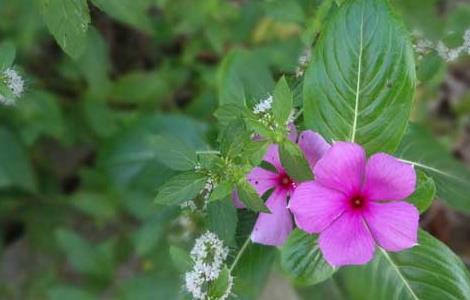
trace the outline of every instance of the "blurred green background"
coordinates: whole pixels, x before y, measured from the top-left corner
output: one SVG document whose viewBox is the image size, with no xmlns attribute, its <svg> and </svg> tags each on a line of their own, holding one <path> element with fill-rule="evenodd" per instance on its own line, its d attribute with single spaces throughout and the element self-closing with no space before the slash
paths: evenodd
<svg viewBox="0 0 470 300">
<path fill-rule="evenodd" d="M 213 113 L 218 105 L 218 98 L 238 91 L 230 89 L 235 81 L 254 90 L 272 82 L 282 74 L 296 75 L 300 58 L 321 31 L 324 19 L 340 1 L 300 0 L 287 1 L 209 0 L 0 0 L 0 43 L 12 43 L 16 49 L 15 67 L 26 80 L 26 92 L 15 106 L 0 106 L 0 299 L 44 299 L 59 300 L 120 299 L 124 300 L 179 299 L 183 276 L 168 249 L 173 245 L 190 250 L 194 239 L 202 232 L 201 215 L 184 213 L 178 208 L 161 207 L 153 203 L 157 188 L 174 173 L 158 162 L 150 138 L 158 134 L 176 137 L 201 150 L 209 149 L 215 142 L 217 127 Z M 464 54 L 455 61 L 445 62 L 434 49 L 417 55 L 418 83 L 413 120 L 422 124 L 443 144 L 447 152 L 463 163 L 470 164 L 470 55 Z M 414 39 L 426 38 L 434 43 L 442 41 L 451 48 L 459 46 L 466 29 L 470 28 L 470 2 L 455 0 L 391 0 L 392 4 L 403 17 Z M 436 201 L 423 218 L 422 225 L 460 254 L 466 263 L 470 261 L 470 218 Z M 255 287 L 263 299 L 313 299 L 333 296 L 321 288 L 295 289 L 274 267 L 266 290 L 263 285 Z M 89 10 L 90 24 L 87 29 L 67 28 L 70 20 L 81 16 L 67 14 L 67 4 L 74 8 L 82 3 Z M 53 36 L 61 36 L 60 28 L 75 32 L 75 38 L 58 44 Z M 301 83 L 296 88 L 296 101 L 301 104 Z M 43 8 L 47 5 L 57 6 L 57 11 L 49 12 Z"/>
</svg>

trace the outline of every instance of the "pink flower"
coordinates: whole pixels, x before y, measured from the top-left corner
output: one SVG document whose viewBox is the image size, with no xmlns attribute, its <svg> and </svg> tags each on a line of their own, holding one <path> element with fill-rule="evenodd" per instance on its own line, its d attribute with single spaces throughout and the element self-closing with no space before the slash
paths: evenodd
<svg viewBox="0 0 470 300">
<path fill-rule="evenodd" d="M 366 162 L 366 155 L 364 149 L 357 144 L 345 142 L 336 142 L 332 146 L 318 162 L 314 168 L 315 180 L 303 183 L 296 188 L 289 205 L 298 227 L 309 233 L 319 233 L 319 245 L 324 257 L 331 265 L 336 266 L 359 264 L 365 264 L 373 258 L 376 244 L 388 251 L 400 251 L 416 245 L 419 216 L 418 210 L 412 205 L 403 200 L 415 191 L 416 175 L 414 169 L 411 165 L 403 163 L 388 154 L 382 153 L 373 154 Z"/>
<path fill-rule="evenodd" d="M 272 189 L 272 192 L 265 204 L 269 209 L 271 213 L 260 213 L 257 220 L 251 235 L 251 240 L 257 243 L 276 246 L 282 245 L 287 238 L 293 227 L 292 217 L 287 207 L 288 199 L 296 187 L 296 182 L 290 178 L 281 164 L 277 145 L 270 145 L 263 159 L 275 168 L 275 172 L 264 169 L 260 167 L 256 167 L 248 174 L 247 179 L 257 192 L 260 197 Z M 329 148 L 329 144 L 318 134 L 312 131 L 305 131 L 300 134 L 298 144 L 304 153 L 312 169 L 318 160 Z M 236 192 L 232 194 L 234 203 L 237 208 L 244 208 L 244 206 L 240 201 Z M 294 141 L 296 140 L 296 134 L 292 134 L 290 138 Z"/>
</svg>

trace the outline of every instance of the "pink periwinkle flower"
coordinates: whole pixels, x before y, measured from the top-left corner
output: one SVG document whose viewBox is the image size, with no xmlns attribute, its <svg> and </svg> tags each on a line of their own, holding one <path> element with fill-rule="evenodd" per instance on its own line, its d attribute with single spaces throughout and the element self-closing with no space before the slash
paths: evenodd
<svg viewBox="0 0 470 300">
<path fill-rule="evenodd" d="M 280 162 L 278 146 L 273 144 L 269 146 L 263 160 L 269 163 L 275 168 L 274 172 L 260 167 L 256 167 L 248 174 L 247 178 L 249 182 L 255 189 L 260 197 L 269 191 L 273 191 L 265 203 L 271 213 L 260 213 L 258 217 L 250 238 L 254 242 L 267 245 L 278 246 L 283 244 L 292 230 L 293 226 L 292 216 L 287 207 L 288 199 L 296 188 L 297 184 L 294 180 L 290 178 Z M 312 131 L 308 130 L 301 133 L 299 137 L 298 144 L 307 159 L 312 170 L 314 165 L 328 149 L 330 146 L 320 135 Z M 246 207 L 240 201 L 236 192 L 232 194 L 234 204 L 238 209 Z M 290 139 L 294 141 L 297 139 L 297 134 L 295 133 L 290 135 Z"/>
<path fill-rule="evenodd" d="M 315 180 L 302 183 L 296 189 L 289 203 L 290 209 L 294 216 L 297 226 L 308 233 L 319 233 L 319 245 L 325 259 L 333 266 L 364 264 L 373 259 L 376 244 L 388 251 L 399 251 L 416 246 L 419 215 L 418 209 L 403 200 L 414 192 L 416 183 L 416 176 L 413 166 L 402 162 L 390 155 L 383 153 L 374 154 L 367 161 L 364 149 L 357 144 L 345 142 L 336 142 L 331 147 L 317 163 L 314 168 Z"/>
</svg>

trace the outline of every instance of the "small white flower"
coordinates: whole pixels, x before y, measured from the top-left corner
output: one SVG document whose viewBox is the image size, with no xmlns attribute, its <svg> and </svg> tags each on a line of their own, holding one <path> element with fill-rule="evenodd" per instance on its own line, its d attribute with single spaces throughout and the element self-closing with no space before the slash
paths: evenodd
<svg viewBox="0 0 470 300">
<path fill-rule="evenodd" d="M 205 299 L 207 295 L 207 291 L 204 291 L 204 286 L 206 282 L 203 274 L 196 271 L 190 271 L 185 274 L 185 287 L 187 291 L 191 293 L 194 299 Z"/>
<path fill-rule="evenodd" d="M 207 295 L 207 289 L 208 283 L 215 281 L 219 276 L 228 255 L 229 250 L 223 243 L 214 233 L 208 231 L 197 239 L 190 253 L 191 258 L 193 262 L 193 269 L 185 274 L 185 287 L 187 291 L 191 293 L 194 299 L 204 299 Z M 226 299 L 231 292 L 231 288 L 234 280 L 229 275 L 229 285 L 227 290 L 222 299 Z"/>
<path fill-rule="evenodd" d="M 270 95 L 269 97 L 265 99 L 260 102 L 253 108 L 253 112 L 256 114 L 264 113 L 268 112 L 271 108 L 272 107 L 273 97 Z"/>
<path fill-rule="evenodd" d="M 213 233 L 208 231 L 196 240 L 195 244 L 190 254 L 193 261 L 195 265 L 194 269 L 204 274 L 208 280 L 213 280 L 218 277 L 223 266 L 223 264 L 228 255 L 229 250 L 224 245 L 222 241 Z"/>
<path fill-rule="evenodd" d="M 4 81 L 5 83 L 11 91 L 16 97 L 21 97 L 22 94 L 24 90 L 24 82 L 21 76 L 14 70 L 10 68 L 7 68 L 3 73 L 4 77 Z"/>
<path fill-rule="evenodd" d="M 180 208 L 183 209 L 188 209 L 193 212 L 197 210 L 197 206 L 195 202 L 192 200 L 188 200 L 190 201 L 186 201 L 180 204 Z"/>
</svg>

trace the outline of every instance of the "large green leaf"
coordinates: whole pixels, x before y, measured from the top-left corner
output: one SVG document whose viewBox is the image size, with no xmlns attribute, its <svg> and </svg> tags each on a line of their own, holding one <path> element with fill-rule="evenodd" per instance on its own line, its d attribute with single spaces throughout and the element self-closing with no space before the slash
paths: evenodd
<svg viewBox="0 0 470 300">
<path fill-rule="evenodd" d="M 323 31 L 316 47 L 304 81 L 305 122 L 307 127 L 315 129 L 330 140 L 350 140 L 362 144 L 370 154 L 377 151 L 391 152 L 396 149 L 405 130 L 409 115 L 415 87 L 415 67 L 412 50 L 408 36 L 401 23 L 393 13 L 386 0 L 352 0 L 343 4 L 331 18 Z"/>
<path fill-rule="evenodd" d="M 90 17 L 87 2 L 86 0 L 70 0 L 66 1 L 62 0 L 39 0 L 44 20 L 49 30 L 64 51 L 73 58 L 78 58 L 86 48 L 87 42 L 87 31 L 90 21 Z"/>
<path fill-rule="evenodd" d="M 450 249 L 427 233 L 422 230 L 419 234 L 419 244 L 412 249 L 396 253 L 388 253 L 382 250 L 377 250 L 376 256 L 373 262 L 363 266 L 346 268 L 341 271 L 348 294 L 348 299 L 355 300 L 371 299 L 378 300 L 443 300 L 459 300 L 468 299 L 470 292 L 470 281 L 469 274 L 463 263 Z"/>
<path fill-rule="evenodd" d="M 283 268 L 287 273 L 289 277 L 293 278 L 297 283 L 305 285 L 313 285 L 328 279 L 336 270 L 325 261 L 320 251 L 317 241 L 318 236 L 314 235 L 308 234 L 296 228 L 290 235 L 287 241 L 283 246 L 281 250 L 281 264 Z"/>
<path fill-rule="evenodd" d="M 466 211 L 470 211 L 470 170 L 460 163 L 449 154 L 448 150 L 433 138 L 431 134 L 417 125 L 411 124 L 396 155 L 404 160 L 412 162 L 416 168 L 420 169 L 433 178 L 437 188 L 437 196 L 456 209 Z"/>
</svg>

